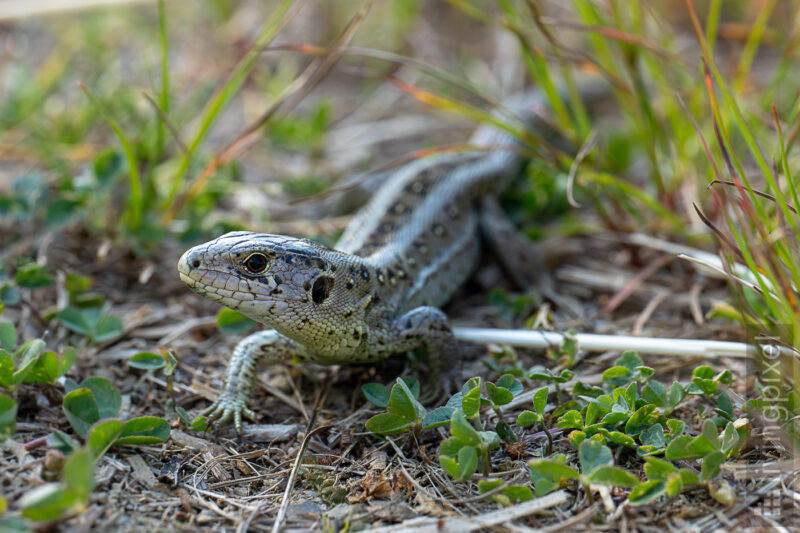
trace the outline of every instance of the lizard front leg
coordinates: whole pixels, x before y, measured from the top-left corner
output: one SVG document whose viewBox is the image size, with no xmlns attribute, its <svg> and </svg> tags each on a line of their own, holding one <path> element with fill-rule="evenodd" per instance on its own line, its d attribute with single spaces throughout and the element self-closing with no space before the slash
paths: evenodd
<svg viewBox="0 0 800 533">
<path fill-rule="evenodd" d="M 427 350 L 429 371 L 426 392 L 421 399 L 425 404 L 440 399 L 447 391 L 447 387 L 442 381 L 443 376 L 447 382 L 454 378 L 454 364 L 445 365 L 459 360 L 460 349 L 447 320 L 447 316 L 440 309 L 429 306 L 422 306 L 413 309 L 392 322 L 384 333 L 376 335 L 371 332 L 380 347 L 394 353 L 402 352 L 424 346 Z M 445 368 L 449 369 L 444 377 L 442 372 Z"/>
<path fill-rule="evenodd" d="M 224 388 L 221 396 L 200 414 L 208 417 L 209 424 L 225 425 L 232 417 L 237 432 L 241 434 L 242 414 L 251 419 L 255 418 L 254 412 L 246 406 L 252 394 L 258 365 L 263 363 L 274 364 L 287 360 L 300 354 L 295 343 L 274 330 L 264 330 L 251 335 L 239 342 L 235 348 L 231 359 L 225 371 Z"/>
</svg>

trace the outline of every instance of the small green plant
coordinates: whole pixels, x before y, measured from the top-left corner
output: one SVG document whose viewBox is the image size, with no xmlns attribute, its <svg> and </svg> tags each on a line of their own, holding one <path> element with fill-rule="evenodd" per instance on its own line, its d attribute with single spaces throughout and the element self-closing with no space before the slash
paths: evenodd
<svg viewBox="0 0 800 533">
<path fill-rule="evenodd" d="M 489 476 L 490 465 L 489 452 L 497 448 L 501 442 L 497 433 L 493 431 L 479 431 L 475 429 L 461 410 L 454 410 L 450 422 L 450 429 L 451 437 L 441 443 L 439 451 L 439 462 L 443 469 L 452 477 L 458 481 L 468 480 L 477 470 L 480 462 L 481 469 L 484 476 Z"/>
<path fill-rule="evenodd" d="M 118 418 L 121 404 L 121 397 L 117 389 L 107 379 L 99 377 L 89 377 L 79 384 L 68 378 L 65 385 L 67 393 L 63 400 L 63 412 L 76 434 L 84 439 L 88 436 L 91 427 L 101 421 Z M 111 443 L 118 445 L 143 445 L 156 444 L 166 441 L 170 432 L 169 425 L 163 418 L 146 416 L 133 418 L 121 423 L 120 435 Z"/>
<path fill-rule="evenodd" d="M 408 431 L 413 431 L 415 436 L 419 437 L 420 431 L 446 425 L 449 421 L 454 408 L 449 406 L 440 407 L 429 412 L 419 401 L 419 383 L 415 380 L 406 380 L 398 378 L 390 390 L 379 384 L 373 383 L 362 386 L 362 391 L 366 398 L 378 407 L 386 408 L 388 412 L 375 415 L 366 422 L 366 428 L 373 433 L 384 436 L 399 434 Z"/>
<path fill-rule="evenodd" d="M 582 441 L 578 448 L 578 459 L 581 469 L 577 469 L 566 464 L 566 457 L 561 453 L 547 459 L 536 459 L 529 462 L 531 483 L 534 483 L 536 496 L 540 497 L 551 492 L 568 480 L 577 480 L 583 488 L 590 502 L 593 501 L 591 485 L 604 485 L 617 487 L 630 488 L 637 486 L 639 481 L 637 477 L 626 470 L 614 465 L 613 456 L 611 450 L 598 440 L 592 438 Z"/>
<path fill-rule="evenodd" d="M 545 412 L 549 390 L 547 386 L 536 389 L 533 395 L 533 403 L 534 411 L 526 410 L 519 414 L 516 422 L 520 427 L 527 428 L 537 423 L 541 424 L 544 431 L 547 437 L 548 443 L 548 452 L 553 449 L 553 439 L 551 434 L 545 424 Z"/>
</svg>

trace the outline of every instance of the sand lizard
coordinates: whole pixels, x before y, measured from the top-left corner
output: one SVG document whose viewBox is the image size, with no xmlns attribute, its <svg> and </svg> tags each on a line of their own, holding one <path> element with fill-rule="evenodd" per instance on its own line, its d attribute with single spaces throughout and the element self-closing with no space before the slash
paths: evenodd
<svg viewBox="0 0 800 533">
<path fill-rule="evenodd" d="M 275 363 L 295 358 L 308 363 L 333 364 L 370 362 L 425 345 L 432 375 L 437 376 L 445 359 L 457 360 L 458 348 L 444 313 L 439 309 L 469 276 L 478 260 L 482 242 L 503 240 L 495 230 L 509 228 L 509 222 L 498 219 L 496 197 L 519 172 L 525 161 L 516 138 L 493 127 L 480 126 L 468 144 L 495 149 L 441 154 L 412 161 L 399 168 L 355 216 L 333 249 L 310 240 L 278 235 L 236 231 L 190 249 L 179 260 L 180 277 L 192 290 L 272 328 L 250 335 L 237 345 L 226 371 L 224 393 L 204 413 L 221 425 L 233 418 L 237 431 L 241 431 L 241 416 L 255 417 L 246 404 L 252 394 L 257 363 Z M 527 93 L 508 106 L 527 128 L 542 124 L 543 99 L 536 93 Z M 509 242 L 501 242 L 493 248 L 501 250 Z"/>
</svg>

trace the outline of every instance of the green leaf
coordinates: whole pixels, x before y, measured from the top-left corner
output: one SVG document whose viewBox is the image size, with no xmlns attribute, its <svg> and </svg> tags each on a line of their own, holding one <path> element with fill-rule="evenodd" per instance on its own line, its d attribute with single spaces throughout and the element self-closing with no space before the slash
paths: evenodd
<svg viewBox="0 0 800 533">
<path fill-rule="evenodd" d="M 424 418 L 422 422 L 423 429 L 431 429 L 449 424 L 451 419 L 452 414 L 455 410 L 455 408 L 443 406 L 430 411 Z"/>
<path fill-rule="evenodd" d="M 8 282 L 0 285 L 0 302 L 6 305 L 15 305 L 20 302 L 21 298 L 19 291 L 12 285 Z"/>
<path fill-rule="evenodd" d="M 498 387 L 487 381 L 486 386 L 487 394 L 492 403 L 498 406 L 506 405 L 513 400 L 513 395 L 510 390 L 503 387 Z"/>
<path fill-rule="evenodd" d="M 15 327 L 12 323 L 4 321 L 0 321 L 0 348 L 10 351 L 13 351 L 17 342 L 17 331 Z"/>
<path fill-rule="evenodd" d="M 87 441 L 88 448 L 92 451 L 94 460 L 99 459 L 118 438 L 122 433 L 124 422 L 114 419 L 107 419 L 96 423 L 89 431 Z"/>
<path fill-rule="evenodd" d="M 122 332 L 122 323 L 120 319 L 114 316 L 105 313 L 98 321 L 91 335 L 91 340 L 98 343 L 108 340 L 117 336 Z"/>
<path fill-rule="evenodd" d="M 411 392 L 413 397 L 416 399 L 419 399 L 420 390 L 420 386 L 419 381 L 414 378 L 408 377 L 404 377 L 400 379 L 402 379 Z"/>
<path fill-rule="evenodd" d="M 144 370 L 154 370 L 162 368 L 167 364 L 165 359 L 159 354 L 148 352 L 141 352 L 132 356 L 128 361 L 128 365 L 131 367 Z"/>
<path fill-rule="evenodd" d="M 653 404 L 660 408 L 668 407 L 669 401 L 667 397 L 667 390 L 664 385 L 657 381 L 652 381 L 643 387 L 641 396 L 643 400 Z"/>
<path fill-rule="evenodd" d="M 671 474 L 675 473 L 679 470 L 669 462 L 653 457 L 645 457 L 645 461 L 644 470 L 649 480 L 660 479 L 666 479 Z"/>
<path fill-rule="evenodd" d="M 68 435 L 58 430 L 54 430 L 47 438 L 47 446 L 55 449 L 67 455 L 73 452 L 77 447 L 72 438 Z"/>
<path fill-rule="evenodd" d="M 478 454 L 475 448 L 471 446 L 464 446 L 459 450 L 458 457 L 458 477 L 456 478 L 458 481 L 469 479 L 477 469 L 478 463 Z"/>
<path fill-rule="evenodd" d="M 457 460 L 453 457 L 441 454 L 439 456 L 439 462 L 442 467 L 448 475 L 452 478 L 457 479 L 459 474 L 459 466 Z"/>
<path fill-rule="evenodd" d="M 518 439 L 516 435 L 509 424 L 505 420 L 501 420 L 496 423 L 495 431 L 501 440 L 508 443 L 518 442 Z"/>
<path fill-rule="evenodd" d="M 58 317 L 62 324 L 70 330 L 88 337 L 94 342 L 102 342 L 112 338 L 120 334 L 122 330 L 122 323 L 118 318 L 109 314 L 101 307 L 96 307 L 78 308 L 73 306 L 69 306 L 58 313 Z"/>
<path fill-rule="evenodd" d="M 504 480 L 501 479 L 487 479 L 483 480 L 479 480 L 478 483 L 479 494 L 484 494 L 501 486 Z"/>
<path fill-rule="evenodd" d="M 591 475 L 592 471 L 601 466 L 609 465 L 613 465 L 613 455 L 608 447 L 592 439 L 587 439 L 580 444 L 578 454 L 582 472 L 587 475 Z"/>
<path fill-rule="evenodd" d="M 385 408 L 388 406 L 389 398 L 389 390 L 384 386 L 378 383 L 368 383 L 361 386 L 362 393 L 366 399 L 378 407 Z"/>
<path fill-rule="evenodd" d="M 0 387 L 7 388 L 11 388 L 15 383 L 13 378 L 14 372 L 14 359 L 13 355 L 0 348 Z"/>
<path fill-rule="evenodd" d="M 714 369 L 706 365 L 702 365 L 695 368 L 692 373 L 692 378 L 709 379 L 713 379 L 714 373 Z"/>
<path fill-rule="evenodd" d="M 635 368 L 635 374 L 637 374 L 636 380 L 643 383 L 649 379 L 655 373 L 655 369 L 647 366 L 639 366 Z"/>
<path fill-rule="evenodd" d="M 22 509 L 22 514 L 24 517 L 34 521 L 47 521 L 59 519 L 71 508 L 75 501 L 75 496 L 59 484 L 53 483 L 49 483 L 34 488 L 27 491 L 19 501 L 19 505 Z"/>
<path fill-rule="evenodd" d="M 692 441 L 692 437 L 685 435 L 681 435 L 671 440 L 665 452 L 665 458 L 669 460 L 696 459 L 704 456 L 702 455 L 689 450 L 689 445 Z"/>
<path fill-rule="evenodd" d="M 532 411 L 526 410 L 519 414 L 516 423 L 519 427 L 527 428 L 539 422 L 540 416 Z"/>
<path fill-rule="evenodd" d="M 539 478 L 535 483 L 535 494 L 537 498 L 543 497 L 558 488 L 558 484 L 547 478 Z"/>
<path fill-rule="evenodd" d="M 4 516 L 0 516 L 0 533 L 31 533 L 31 530 L 23 520 L 17 517 L 8 515 Z M 0 514 L 2 514 L 1 510 Z"/>
<path fill-rule="evenodd" d="M 46 267 L 41 266 L 35 263 L 28 263 L 17 270 L 14 279 L 17 285 L 24 288 L 33 289 L 39 288 L 51 285 L 53 281 L 52 277 L 48 274 Z"/>
<path fill-rule="evenodd" d="M 734 423 L 729 422 L 726 427 L 722 434 L 720 441 L 720 448 L 727 456 L 731 450 L 733 450 L 740 438 L 740 437 L 733 424 Z"/>
<path fill-rule="evenodd" d="M 23 380 L 24 383 L 53 383 L 59 376 L 59 360 L 57 354 L 52 351 L 47 351 L 40 354 Z"/>
<path fill-rule="evenodd" d="M 718 450 L 716 450 L 706 454 L 702 462 L 701 475 L 703 480 L 708 481 L 716 477 L 720 473 L 721 465 L 725 462 L 726 458 L 724 453 Z"/>
<path fill-rule="evenodd" d="M 398 378 L 392 387 L 387 408 L 389 412 L 415 422 L 421 421 L 427 413 L 425 409 L 414 396 L 412 391 L 402 379 Z"/>
<path fill-rule="evenodd" d="M 692 485 L 696 484 L 700 482 L 700 478 L 696 472 L 688 468 L 684 468 L 679 471 L 679 474 L 684 485 Z"/>
<path fill-rule="evenodd" d="M 612 386 L 621 386 L 626 384 L 633 379 L 633 371 L 627 367 L 621 366 L 615 366 L 610 368 L 609 368 L 603 372 L 602 377 L 603 382 L 607 383 Z"/>
<path fill-rule="evenodd" d="M 255 321 L 234 310 L 226 308 L 222 308 L 217 315 L 217 324 L 221 332 L 228 334 L 240 334 L 247 333 L 255 327 L 256 323 Z"/>
<path fill-rule="evenodd" d="M 536 390 L 533 395 L 533 405 L 536 412 L 540 415 L 544 415 L 546 407 L 549 390 L 547 385 Z"/>
<path fill-rule="evenodd" d="M 61 377 L 69 371 L 76 361 L 77 353 L 75 349 L 71 347 L 67 347 L 62 353 L 59 359 L 59 363 L 57 371 L 58 377 Z"/>
<path fill-rule="evenodd" d="M 175 407 L 175 411 L 179 419 L 182 423 L 188 427 L 191 427 L 192 421 L 187 412 L 186 409 L 180 406 Z"/>
<path fill-rule="evenodd" d="M 667 488 L 665 480 L 650 480 L 640 484 L 632 489 L 628 497 L 629 503 L 634 506 L 643 505 L 654 501 L 666 493 Z"/>
<path fill-rule="evenodd" d="M 39 356 L 45 347 L 44 341 L 40 339 L 32 339 L 22 344 L 18 349 L 14 357 L 18 361 L 17 368 L 13 375 L 13 382 L 16 384 L 22 383 L 35 364 Z"/>
<path fill-rule="evenodd" d="M 546 459 L 537 459 L 529 461 L 528 465 L 531 471 L 539 475 L 550 479 L 558 483 L 563 479 L 577 479 L 581 476 L 578 471 L 560 462 Z"/>
<path fill-rule="evenodd" d="M 684 486 L 683 481 L 680 474 L 676 473 L 670 474 L 666 479 L 666 492 L 669 497 L 673 497 L 679 494 L 683 491 Z"/>
<path fill-rule="evenodd" d="M 583 420 L 579 411 L 575 410 L 572 410 L 567 412 L 558 420 L 557 425 L 558 428 L 569 429 L 583 429 L 584 427 Z"/>
<path fill-rule="evenodd" d="M 714 449 L 720 449 L 720 442 L 717 428 L 715 423 L 711 419 L 706 419 L 702 426 L 702 435 L 710 444 Z"/>
<path fill-rule="evenodd" d="M 492 450 L 498 448 L 500 443 L 499 435 L 494 431 L 479 431 L 478 434 L 482 442 L 488 450 Z"/>
<path fill-rule="evenodd" d="M 367 430 L 378 435 L 393 435 L 405 432 L 414 427 L 415 423 L 407 419 L 391 413 L 380 413 L 370 418 L 365 425 Z"/>
<path fill-rule="evenodd" d="M 465 443 L 455 437 L 451 437 L 442 441 L 440 445 L 439 451 L 440 455 L 444 455 L 454 457 L 456 457 L 461 448 L 466 445 Z"/>
<path fill-rule="evenodd" d="M 114 443 L 116 445 L 147 445 L 158 444 L 164 442 L 169 438 L 170 432 L 170 428 L 167 421 L 159 417 L 146 416 L 131 419 L 125 422 L 121 435 Z"/>
<path fill-rule="evenodd" d="M 94 376 L 86 379 L 80 384 L 81 387 L 89 389 L 92 393 L 96 402 L 100 419 L 111 418 L 117 418 L 121 405 L 121 397 L 119 392 L 109 380 L 101 377 Z"/>
<path fill-rule="evenodd" d="M 83 438 L 87 436 L 89 428 L 100 419 L 98 405 L 91 391 L 87 388 L 80 388 L 70 392 L 64 397 L 62 405 L 63 410 L 70 424 L 78 435 Z"/>
<path fill-rule="evenodd" d="M 509 390 L 514 396 L 520 394 L 523 390 L 523 386 L 512 374 L 506 374 L 501 376 L 496 383 L 496 387 L 502 387 Z"/>
<path fill-rule="evenodd" d="M 0 443 L 14 434 L 15 430 L 15 425 L 17 410 L 17 405 L 14 399 L 9 396 L 0 393 Z"/>
<path fill-rule="evenodd" d="M 716 381 L 722 384 L 729 385 L 732 383 L 732 375 L 730 371 L 726 369 L 720 372 L 714 379 Z"/>
<path fill-rule="evenodd" d="M 645 404 L 632 415 L 625 426 L 625 433 L 632 436 L 638 435 L 646 429 L 652 426 L 659 416 L 656 406 L 652 404 Z"/>
<path fill-rule="evenodd" d="M 578 430 L 573 430 L 569 435 L 569 439 L 572 445 L 576 449 L 578 449 L 579 445 L 587 438 L 587 434 L 585 432 Z"/>
<path fill-rule="evenodd" d="M 191 422 L 190 429 L 193 431 L 206 431 L 208 428 L 208 420 L 206 416 L 199 415 Z"/>
<path fill-rule="evenodd" d="M 94 458 L 91 452 L 87 449 L 79 448 L 72 453 L 65 464 L 62 483 L 66 491 L 73 496 L 74 500 L 72 509 L 79 513 L 84 511 L 88 503 L 89 497 L 94 487 L 93 466 L 94 468 Z"/>
<path fill-rule="evenodd" d="M 456 410 L 453 412 L 451 420 L 451 434 L 464 443 L 471 446 L 475 446 L 481 443 L 480 435 L 470 423 L 462 412 Z"/>
<path fill-rule="evenodd" d="M 642 444 L 655 447 L 662 448 L 666 446 L 666 442 L 664 436 L 663 428 L 659 423 L 655 423 L 640 433 L 639 437 Z"/>
<path fill-rule="evenodd" d="M 631 448 L 635 448 L 636 444 L 633 438 L 630 436 L 618 431 L 606 431 L 602 433 L 606 436 L 606 437 L 610 443 L 617 445 L 625 446 Z"/>
<path fill-rule="evenodd" d="M 718 410 L 725 414 L 728 419 L 733 419 L 733 404 L 727 394 L 721 393 L 717 399 L 717 406 Z"/>
<path fill-rule="evenodd" d="M 84 314 L 81 309 L 74 307 L 67 307 L 58 313 L 58 317 L 63 325 L 72 331 L 89 337 L 93 327 L 96 323 L 89 323 L 89 317 Z"/>
<path fill-rule="evenodd" d="M 686 396 L 686 389 L 679 383 L 676 381 L 670 386 L 669 393 L 669 403 L 670 407 L 674 409 Z"/>
<path fill-rule="evenodd" d="M 478 415 L 481 404 L 481 396 L 480 387 L 472 387 L 463 397 L 461 407 L 467 418 L 473 418 Z"/>
<path fill-rule="evenodd" d="M 72 272 L 66 274 L 64 285 L 64 287 L 71 296 L 73 296 L 88 291 L 91 287 L 91 282 L 89 278 Z"/>
<path fill-rule="evenodd" d="M 671 439 L 683 434 L 685 430 L 685 424 L 683 421 L 675 419 L 668 419 L 666 423 L 668 428 Z"/>
<path fill-rule="evenodd" d="M 533 493 L 529 487 L 522 485 L 510 485 L 502 489 L 501 493 L 507 497 L 513 503 L 521 503 L 533 499 Z"/>
<path fill-rule="evenodd" d="M 621 468 L 614 466 L 608 465 L 606 466 L 600 466 L 591 471 L 589 478 L 591 483 L 617 487 L 631 488 L 636 486 L 639 482 L 638 478 L 631 473 Z"/>
<path fill-rule="evenodd" d="M 643 366 L 643 361 L 636 351 L 626 351 L 615 361 L 615 365 L 625 367 L 632 371 L 638 367 Z"/>
</svg>

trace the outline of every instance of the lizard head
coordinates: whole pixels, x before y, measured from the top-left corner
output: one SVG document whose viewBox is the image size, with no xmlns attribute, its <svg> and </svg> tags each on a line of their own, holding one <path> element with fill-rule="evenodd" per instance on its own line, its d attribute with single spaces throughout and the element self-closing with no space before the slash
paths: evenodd
<svg viewBox="0 0 800 533">
<path fill-rule="evenodd" d="M 188 249 L 179 260 L 178 267 L 181 279 L 198 294 L 236 310 L 311 348 L 322 346 L 340 346 L 346 341 L 339 338 L 342 325 L 348 325 L 349 343 L 353 342 L 352 330 L 359 327 L 368 292 L 346 282 L 336 283 L 343 272 L 356 258 L 309 240 L 277 235 L 246 232 L 230 232 L 210 242 Z"/>
</svg>

